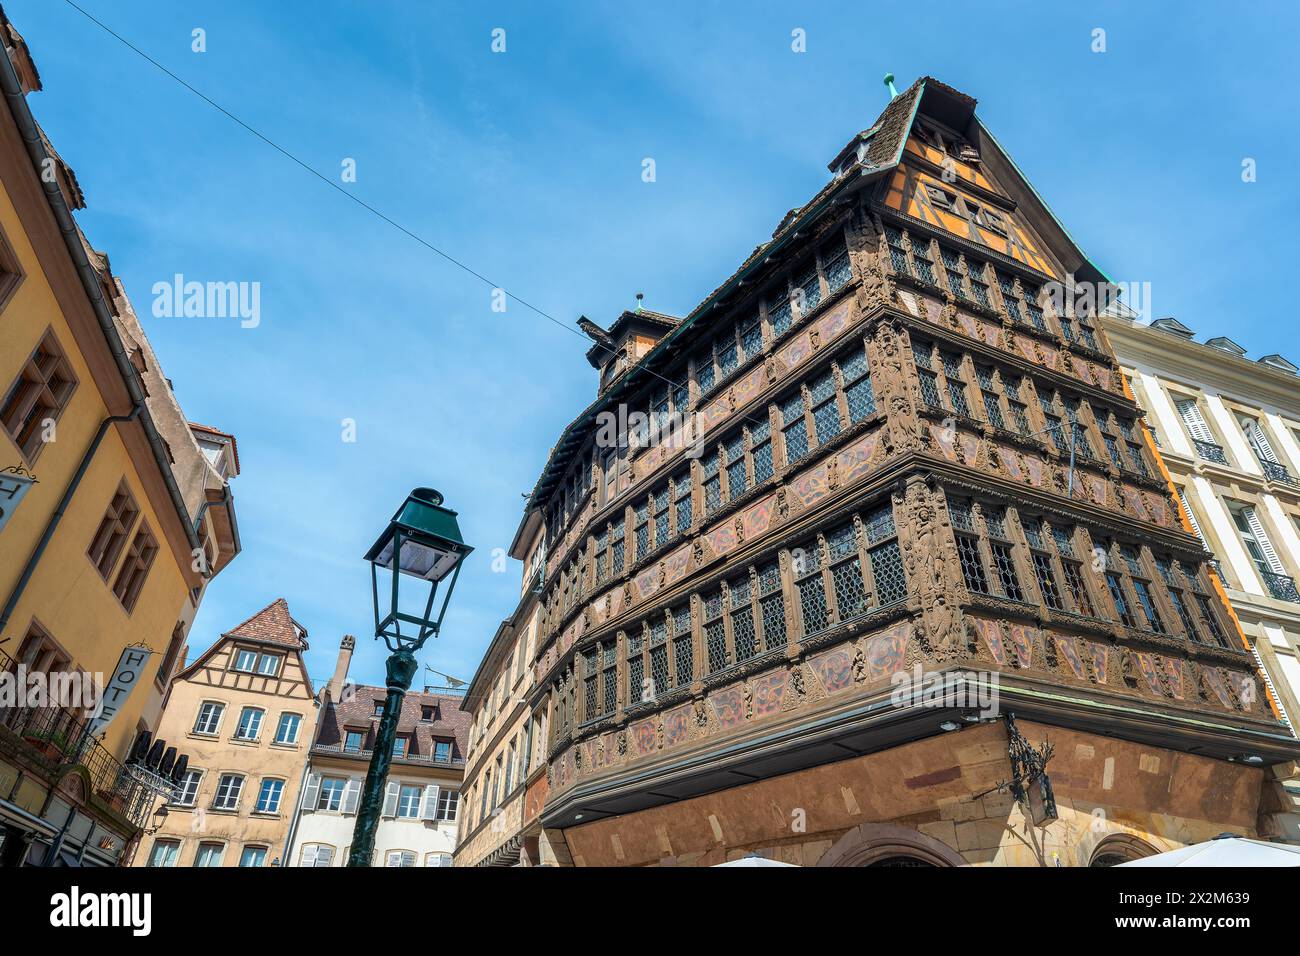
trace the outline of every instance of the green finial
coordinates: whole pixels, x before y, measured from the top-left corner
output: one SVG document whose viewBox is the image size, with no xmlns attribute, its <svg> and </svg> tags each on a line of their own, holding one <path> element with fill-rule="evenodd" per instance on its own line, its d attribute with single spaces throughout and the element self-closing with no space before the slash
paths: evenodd
<svg viewBox="0 0 1300 956">
<path fill-rule="evenodd" d="M 895 78 L 893 73 L 886 73 L 883 80 L 886 85 L 890 93 L 891 99 L 898 96 L 898 92 L 894 85 Z"/>
</svg>

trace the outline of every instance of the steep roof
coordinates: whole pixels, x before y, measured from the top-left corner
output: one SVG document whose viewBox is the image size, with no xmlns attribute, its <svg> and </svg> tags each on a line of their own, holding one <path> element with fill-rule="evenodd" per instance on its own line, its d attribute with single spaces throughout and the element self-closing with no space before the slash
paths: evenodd
<svg viewBox="0 0 1300 956">
<path fill-rule="evenodd" d="M 449 740 L 453 742 L 452 755 L 453 759 L 464 759 L 468 748 L 471 716 L 460 709 L 460 698 L 456 696 L 413 692 L 405 695 L 396 733 L 411 736 L 408 753 L 414 759 L 427 759 L 433 755 L 435 740 Z M 374 719 L 376 702 L 385 702 L 387 695 L 385 688 L 367 685 L 355 685 L 342 701 L 330 701 L 321 717 L 315 745 L 328 748 L 341 746 L 346 728 L 366 729 L 363 750 L 372 750 L 378 721 Z M 430 705 L 435 708 L 433 721 L 422 720 L 423 708 Z"/>
<path fill-rule="evenodd" d="M 242 638 L 299 650 L 307 650 L 307 630 L 292 618 L 284 597 L 276 600 L 229 631 L 223 633 L 222 637 Z"/>
</svg>

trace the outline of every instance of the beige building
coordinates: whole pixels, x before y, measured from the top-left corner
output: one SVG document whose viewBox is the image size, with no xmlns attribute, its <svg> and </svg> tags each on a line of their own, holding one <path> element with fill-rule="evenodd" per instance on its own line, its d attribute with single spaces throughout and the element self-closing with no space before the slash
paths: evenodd
<svg viewBox="0 0 1300 956">
<path fill-rule="evenodd" d="M 509 554 L 525 563 L 520 601 L 513 615 L 501 624 L 465 694 L 462 709 L 472 715 L 456 865 L 536 865 L 550 861 L 539 844 L 541 810 L 547 790 L 546 757 L 545 753 L 547 700 L 529 702 L 533 689 L 532 663 L 540 609 L 536 584 L 545 574 L 545 544 L 539 515 L 533 511 L 520 528 Z"/>
<path fill-rule="evenodd" d="M 158 733 L 190 758 L 188 769 L 162 823 L 132 860 L 135 866 L 265 866 L 283 862 L 289 829 L 303 780 L 307 751 L 315 730 L 317 707 L 302 655 L 307 649 L 307 631 L 292 618 L 284 598 L 277 600 L 225 634 L 174 678 Z"/>
<path fill-rule="evenodd" d="M 1295 365 L 1276 353 L 1253 360 L 1230 338 L 1219 336 L 1197 343 L 1193 330 L 1174 318 L 1162 318 L 1148 325 L 1123 318 L 1105 318 L 1105 327 L 1139 403 L 1144 406 L 1163 458 L 1198 536 L 1217 557 L 1216 565 L 1232 605 L 1255 654 L 1269 676 L 1284 718 L 1295 728 L 1300 717 L 1300 599 L 1295 582 L 1300 573 L 1300 382 Z M 1285 783 L 1286 802 L 1272 818 L 1277 830 L 1271 836 L 1300 841 L 1300 779 Z"/>
<path fill-rule="evenodd" d="M 456 840 L 469 717 L 460 708 L 460 695 L 445 688 L 426 687 L 423 692 L 409 692 L 404 698 L 374 844 L 374 867 L 451 867 Z M 347 865 L 363 785 L 373 756 L 375 735 L 388 698 L 385 687 L 349 684 L 346 679 L 356 640 L 350 635 L 343 637 L 334 675 L 320 697 L 320 717 L 309 754 L 305 782 L 288 841 L 290 850 L 283 864 L 300 867 L 339 867 Z"/>
</svg>

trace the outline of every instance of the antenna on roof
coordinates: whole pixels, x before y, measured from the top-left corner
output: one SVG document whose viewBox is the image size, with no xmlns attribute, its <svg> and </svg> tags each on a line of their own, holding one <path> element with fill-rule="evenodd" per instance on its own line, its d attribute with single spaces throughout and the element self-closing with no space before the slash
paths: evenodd
<svg viewBox="0 0 1300 956">
<path fill-rule="evenodd" d="M 883 81 L 890 92 L 891 100 L 899 95 L 895 87 L 894 82 L 895 78 L 893 73 L 888 73 L 884 75 Z"/>
<path fill-rule="evenodd" d="M 644 297 L 644 293 L 638 291 L 635 296 L 636 300 L 636 306 L 635 311 L 639 314 L 642 310 L 642 305 Z"/>
</svg>

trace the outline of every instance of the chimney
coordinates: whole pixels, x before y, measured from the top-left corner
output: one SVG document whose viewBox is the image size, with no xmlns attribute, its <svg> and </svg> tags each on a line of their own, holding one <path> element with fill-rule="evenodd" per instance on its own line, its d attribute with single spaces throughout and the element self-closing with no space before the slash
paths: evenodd
<svg viewBox="0 0 1300 956">
<path fill-rule="evenodd" d="M 340 642 L 340 647 L 335 670 L 328 686 L 328 692 L 331 700 L 338 702 L 342 695 L 343 687 L 346 681 L 355 644 L 355 638 L 351 635 L 345 635 Z"/>
</svg>

